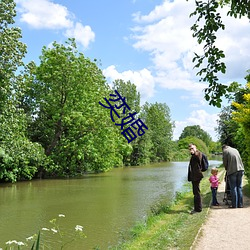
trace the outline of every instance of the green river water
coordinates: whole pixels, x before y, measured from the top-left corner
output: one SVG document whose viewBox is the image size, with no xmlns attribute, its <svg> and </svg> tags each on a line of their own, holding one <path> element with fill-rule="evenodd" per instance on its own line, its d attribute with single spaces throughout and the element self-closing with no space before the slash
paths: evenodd
<svg viewBox="0 0 250 250">
<path fill-rule="evenodd" d="M 6 249 L 5 243 L 10 240 L 15 240 L 25 242 L 26 238 L 36 233 L 43 228 L 52 228 L 51 219 L 56 218 L 66 241 L 73 237 L 76 225 L 83 225 L 83 231 L 87 237 L 83 240 L 78 240 L 71 243 L 63 249 L 83 250 L 93 249 L 98 246 L 101 249 L 108 249 L 108 247 L 116 245 L 119 241 L 122 233 L 129 229 L 138 221 L 142 221 L 146 216 L 151 206 L 166 196 L 171 201 L 174 196 L 176 191 L 180 191 L 183 186 L 186 182 L 188 162 L 169 162 L 167 163 L 154 164 L 138 167 L 118 168 L 106 173 L 91 175 L 87 175 L 79 179 L 38 180 L 21 182 L 14 184 L 0 184 L 0 248 Z M 59 234 L 51 231 L 43 231 L 42 239 L 46 239 L 47 249 L 61 249 L 57 243 L 60 239 Z M 219 165 L 220 161 L 210 161 L 210 165 Z M 65 217 L 58 217 L 59 213 L 65 215 Z M 30 249 L 27 246 L 20 249 Z"/>
</svg>

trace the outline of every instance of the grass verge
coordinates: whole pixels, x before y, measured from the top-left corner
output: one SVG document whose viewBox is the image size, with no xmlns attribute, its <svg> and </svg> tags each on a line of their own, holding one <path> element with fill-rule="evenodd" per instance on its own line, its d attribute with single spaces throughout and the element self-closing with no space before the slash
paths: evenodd
<svg viewBox="0 0 250 250">
<path fill-rule="evenodd" d="M 189 213 L 193 207 L 193 195 L 191 189 L 191 183 L 189 183 L 184 187 L 184 191 L 180 193 L 176 193 L 176 196 L 173 202 L 169 205 L 164 205 L 164 203 L 158 204 L 158 206 L 151 209 L 151 213 L 147 218 L 145 222 L 138 223 L 130 232 L 128 236 L 118 246 L 109 248 L 115 250 L 145 250 L 184 249 L 190 249 L 200 229 L 206 218 L 210 204 L 211 198 L 210 184 L 206 176 L 201 182 L 201 188 L 203 208 L 203 212 L 192 215 Z M 221 177 L 223 172 L 221 171 Z"/>
</svg>

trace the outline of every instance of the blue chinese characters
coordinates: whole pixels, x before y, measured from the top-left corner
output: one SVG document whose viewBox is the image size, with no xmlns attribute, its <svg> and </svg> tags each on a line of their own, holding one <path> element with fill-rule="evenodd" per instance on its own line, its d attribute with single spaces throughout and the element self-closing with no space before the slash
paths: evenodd
<svg viewBox="0 0 250 250">
<path fill-rule="evenodd" d="M 136 119 L 136 112 L 129 112 L 127 116 L 125 116 L 126 114 L 126 110 L 130 111 L 131 110 L 127 103 L 126 104 L 125 98 L 120 95 L 117 90 L 115 90 L 115 94 L 110 94 L 110 99 L 104 98 L 105 102 L 106 100 L 106 105 L 102 104 L 100 101 L 99 104 L 105 108 L 110 109 L 110 116 L 113 123 L 114 121 L 116 126 L 120 126 L 121 131 L 122 130 L 121 134 L 127 139 L 128 143 L 129 143 L 138 137 L 136 135 L 141 136 L 145 133 L 145 129 L 149 129 L 147 127 L 140 118 Z M 121 119 L 120 123 L 115 122 L 114 114 L 117 118 Z M 120 116 L 117 111 L 117 110 L 121 109 L 122 107 L 122 115 Z M 113 105 L 109 102 L 115 103 L 117 104 Z M 122 116 L 123 118 L 120 117 Z"/>
</svg>

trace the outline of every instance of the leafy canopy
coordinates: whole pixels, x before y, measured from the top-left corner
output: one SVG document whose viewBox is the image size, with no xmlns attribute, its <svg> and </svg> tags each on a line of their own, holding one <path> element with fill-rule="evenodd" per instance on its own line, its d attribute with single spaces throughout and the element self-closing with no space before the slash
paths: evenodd
<svg viewBox="0 0 250 250">
<path fill-rule="evenodd" d="M 213 106 L 221 107 L 222 98 L 221 97 L 232 90 L 227 85 L 220 83 L 218 77 L 219 73 L 225 74 L 226 70 L 226 65 L 224 61 L 225 55 L 222 49 L 218 48 L 216 45 L 217 34 L 219 30 L 224 30 L 225 26 L 223 23 L 220 12 L 220 7 L 224 7 L 226 5 L 230 5 L 230 10 L 227 14 L 236 18 L 240 18 L 247 15 L 250 20 L 250 7 L 249 0 L 220 0 L 222 1 L 214 0 L 200 0 L 195 2 L 196 4 L 196 9 L 189 16 L 196 16 L 197 19 L 191 28 L 193 35 L 197 40 L 199 44 L 203 44 L 203 54 L 199 55 L 196 52 L 193 61 L 196 65 L 194 67 L 199 69 L 197 75 L 200 76 L 200 80 L 208 83 L 209 84 L 205 91 L 205 99 Z"/>
</svg>

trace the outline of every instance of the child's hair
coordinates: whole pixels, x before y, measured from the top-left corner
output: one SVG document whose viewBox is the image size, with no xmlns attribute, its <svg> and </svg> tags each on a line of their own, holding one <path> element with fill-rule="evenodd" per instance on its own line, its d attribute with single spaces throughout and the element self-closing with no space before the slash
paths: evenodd
<svg viewBox="0 0 250 250">
<path fill-rule="evenodd" d="M 211 170 L 211 174 L 218 173 L 218 169 L 216 168 L 212 168 Z"/>
</svg>

